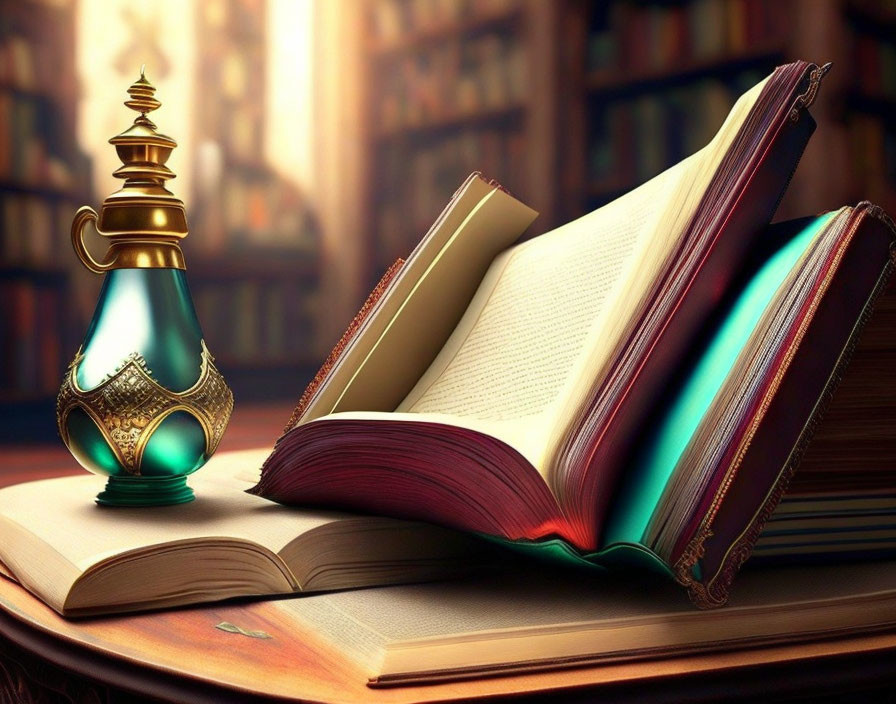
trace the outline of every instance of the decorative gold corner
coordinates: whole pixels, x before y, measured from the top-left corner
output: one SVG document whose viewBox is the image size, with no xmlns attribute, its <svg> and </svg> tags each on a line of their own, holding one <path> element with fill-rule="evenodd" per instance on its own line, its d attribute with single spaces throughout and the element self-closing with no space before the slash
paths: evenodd
<svg viewBox="0 0 896 704">
<path fill-rule="evenodd" d="M 789 113 L 789 117 L 791 121 L 796 122 L 799 118 L 800 110 L 809 108 L 815 101 L 822 80 L 832 67 L 832 63 L 829 62 L 820 67 L 813 64 L 809 76 L 809 83 L 805 92 L 799 95 L 796 99 L 794 106 Z"/>
<path fill-rule="evenodd" d="M 702 609 L 717 608 L 724 605 L 727 601 L 727 590 L 720 592 L 713 588 L 713 584 L 707 585 L 694 576 L 693 569 L 705 554 L 705 543 L 713 534 L 709 522 L 704 522 L 685 548 L 682 554 L 673 566 L 673 571 L 676 582 L 687 588 L 691 599 L 695 605 Z"/>
</svg>

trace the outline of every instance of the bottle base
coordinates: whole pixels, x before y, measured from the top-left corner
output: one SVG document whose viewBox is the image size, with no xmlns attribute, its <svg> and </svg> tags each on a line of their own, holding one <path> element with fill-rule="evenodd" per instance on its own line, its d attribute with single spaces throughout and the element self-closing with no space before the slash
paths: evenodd
<svg viewBox="0 0 896 704">
<path fill-rule="evenodd" d="M 110 476 L 104 490 L 97 495 L 95 503 L 106 506 L 148 507 L 180 504 L 195 500 L 194 491 L 186 484 L 186 476 L 164 477 L 128 477 Z"/>
</svg>

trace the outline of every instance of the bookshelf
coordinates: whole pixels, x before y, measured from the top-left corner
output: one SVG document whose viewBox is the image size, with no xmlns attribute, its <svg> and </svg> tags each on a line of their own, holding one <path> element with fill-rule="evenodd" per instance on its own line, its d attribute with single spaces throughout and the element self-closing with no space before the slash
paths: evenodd
<svg viewBox="0 0 896 704">
<path fill-rule="evenodd" d="M 576 17 L 575 30 L 583 34 L 567 55 L 567 70 L 579 76 L 583 88 L 567 95 L 572 110 L 585 116 L 567 134 L 563 152 L 567 182 L 562 195 L 566 220 L 610 201 L 696 150 L 710 139 L 739 94 L 780 64 L 798 57 L 834 62 L 835 69 L 814 111 L 819 125 L 776 217 L 794 217 L 869 198 L 891 212 L 896 208 L 896 133 L 891 119 L 896 112 L 896 8 L 886 0 L 795 0 L 786 4 L 767 0 L 671 0 L 664 2 L 617 0 L 609 3 L 569 2 L 566 10 Z"/>
<path fill-rule="evenodd" d="M 366 84 L 365 110 L 369 117 L 365 146 L 369 155 L 365 210 L 371 213 L 365 258 L 368 265 L 367 278 L 373 283 L 396 258 L 407 255 L 441 210 L 450 195 L 468 174 L 477 169 L 522 198 L 540 204 L 542 212 L 551 211 L 553 191 L 544 184 L 552 170 L 537 167 L 552 161 L 554 120 L 546 119 L 553 106 L 551 99 L 532 101 L 531 76 L 535 65 L 553 65 L 550 49 L 537 37 L 557 20 L 559 4 L 516 0 L 482 0 L 475 2 L 372 0 L 364 8 Z M 544 145 L 542 151 L 527 149 L 526 144 Z M 550 81 L 540 96 L 554 92 Z"/>
<path fill-rule="evenodd" d="M 314 366 L 313 350 L 307 349 L 314 334 L 313 322 L 316 312 L 316 298 L 310 293 L 316 286 L 318 273 L 311 259 L 296 259 L 293 252 L 252 250 L 235 263 L 233 256 L 200 258 L 188 264 L 188 275 L 195 305 L 204 334 L 217 365 L 242 397 L 248 399 L 293 398 Z"/>
<path fill-rule="evenodd" d="M 195 192 L 191 199 L 191 229 L 200 235 L 186 240 L 188 275 L 199 318 L 209 347 L 238 399 L 293 397 L 313 371 L 316 360 L 314 343 L 320 240 L 315 219 L 299 190 L 264 163 L 264 135 L 267 7 L 264 0 L 212 0 L 196 4 L 197 86 L 215 86 L 198 99 L 193 137 L 196 145 Z"/>
<path fill-rule="evenodd" d="M 571 176 L 565 198 L 569 217 L 602 206 L 706 145 L 723 121 L 737 97 L 785 60 L 786 20 L 781 4 L 770 0 L 684 0 L 677 2 L 649 3 L 618 0 L 610 4 L 578 4 L 579 26 L 584 35 L 568 58 L 582 78 L 581 94 L 570 99 L 585 117 L 565 151 Z"/>
<path fill-rule="evenodd" d="M 892 214 L 896 208 L 896 5 L 891 3 L 867 1 L 846 3 L 844 11 L 845 21 L 851 36 L 848 50 L 855 69 L 855 81 L 846 92 L 843 113 L 849 136 L 852 176 L 857 192 L 854 196 L 867 198 L 879 204 Z"/>
<path fill-rule="evenodd" d="M 580 0 L 448 3 L 437 0 L 367 0 L 366 66 L 368 133 L 366 144 L 371 279 L 375 279 L 394 259 L 411 251 L 468 171 L 477 170 L 496 179 L 543 213 L 531 231 L 542 232 L 609 202 L 703 146 L 717 130 L 737 97 L 780 64 L 798 57 L 836 64 L 814 111 L 820 124 L 777 216 L 781 218 L 811 213 L 868 198 L 896 213 L 896 7 L 891 0 L 614 0 L 603 2 Z M 499 105 L 465 100 L 462 90 L 454 104 L 442 98 L 455 92 L 480 38 L 512 47 L 524 74 L 523 87 Z"/>
<path fill-rule="evenodd" d="M 75 2 L 65 0 L 26 0 L 0 4 L 0 347 L 8 356 L 0 367 L 0 414 L 5 418 L 0 436 L 22 439 L 25 429 L 42 438 L 54 435 L 52 406 L 66 365 L 75 350 L 76 312 L 70 304 L 70 288 L 68 235 L 73 212 L 84 202 L 88 202 L 89 163 L 76 144 L 77 82 L 75 76 Z"/>
</svg>

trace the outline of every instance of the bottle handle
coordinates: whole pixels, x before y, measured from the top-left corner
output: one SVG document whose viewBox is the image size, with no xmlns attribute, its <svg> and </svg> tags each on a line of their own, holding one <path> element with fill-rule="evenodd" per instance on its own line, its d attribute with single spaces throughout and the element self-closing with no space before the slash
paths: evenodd
<svg viewBox="0 0 896 704">
<path fill-rule="evenodd" d="M 88 206 L 82 206 L 77 212 L 73 221 L 71 231 L 71 235 L 72 245 L 77 255 L 85 267 L 92 272 L 101 274 L 110 269 L 110 265 L 99 262 L 87 251 L 83 237 L 84 228 L 88 222 L 93 222 L 96 228 L 97 214 L 95 210 Z"/>
</svg>

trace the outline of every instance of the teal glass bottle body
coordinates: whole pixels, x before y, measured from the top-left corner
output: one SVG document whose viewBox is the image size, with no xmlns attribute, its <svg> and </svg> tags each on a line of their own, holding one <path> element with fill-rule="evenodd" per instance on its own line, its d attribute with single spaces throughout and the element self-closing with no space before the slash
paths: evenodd
<svg viewBox="0 0 896 704">
<path fill-rule="evenodd" d="M 152 378 L 165 389 L 177 393 L 190 389 L 199 381 L 202 371 L 203 344 L 201 331 L 183 270 L 170 268 L 123 268 L 106 271 L 100 296 L 73 373 L 78 389 L 87 392 L 96 389 L 136 356 Z M 126 467 L 95 421 L 83 408 L 74 407 L 65 419 L 69 449 L 82 466 L 92 472 L 109 476 L 106 490 L 97 497 L 98 503 L 112 505 L 161 505 L 186 502 L 195 498 L 185 478 L 208 460 L 206 437 L 199 420 L 184 410 L 176 410 L 166 415 L 151 433 L 142 450 L 137 474 Z M 125 417 L 130 409 L 122 408 Z"/>
</svg>

